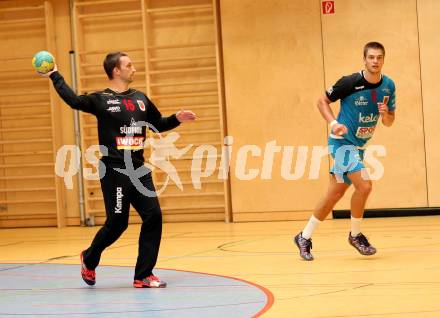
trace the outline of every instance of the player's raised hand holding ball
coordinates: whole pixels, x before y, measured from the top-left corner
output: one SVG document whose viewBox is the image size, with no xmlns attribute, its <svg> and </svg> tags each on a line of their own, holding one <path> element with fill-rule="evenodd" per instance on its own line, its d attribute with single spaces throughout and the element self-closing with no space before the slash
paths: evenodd
<svg viewBox="0 0 440 318">
<path fill-rule="evenodd" d="M 49 76 L 50 73 L 57 70 L 55 62 L 55 59 L 52 54 L 46 51 L 41 51 L 37 53 L 33 57 L 32 61 L 32 65 L 38 74 L 44 76 Z"/>
</svg>

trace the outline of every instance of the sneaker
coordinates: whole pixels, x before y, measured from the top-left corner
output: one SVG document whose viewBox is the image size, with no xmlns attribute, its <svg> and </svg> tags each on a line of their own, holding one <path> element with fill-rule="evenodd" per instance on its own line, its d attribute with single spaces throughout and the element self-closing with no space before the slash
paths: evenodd
<svg viewBox="0 0 440 318">
<path fill-rule="evenodd" d="M 351 245 L 357 249 L 360 254 L 365 255 L 371 255 L 375 254 L 377 250 L 371 245 L 366 237 L 361 233 L 354 237 L 353 238 L 350 231 L 350 233 L 348 239 L 348 241 Z"/>
<path fill-rule="evenodd" d="M 295 244 L 299 247 L 300 255 L 304 260 L 308 261 L 312 261 L 314 259 L 313 256 L 310 251 L 312 248 L 312 243 L 311 239 L 306 239 L 302 237 L 302 232 L 301 232 L 295 236 L 294 239 Z"/>
<path fill-rule="evenodd" d="M 136 288 L 165 288 L 167 285 L 167 283 L 163 281 L 160 280 L 157 276 L 151 275 L 141 280 L 134 280 L 133 285 Z"/>
<path fill-rule="evenodd" d="M 87 284 L 91 286 L 95 285 L 96 281 L 96 277 L 95 270 L 88 270 L 86 266 L 83 259 L 83 255 L 84 251 L 80 253 L 81 265 L 81 275 L 83 279 Z"/>
</svg>

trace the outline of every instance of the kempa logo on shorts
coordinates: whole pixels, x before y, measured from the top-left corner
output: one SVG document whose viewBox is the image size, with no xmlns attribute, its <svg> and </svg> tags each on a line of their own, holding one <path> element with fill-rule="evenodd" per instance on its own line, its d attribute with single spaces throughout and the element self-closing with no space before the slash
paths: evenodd
<svg viewBox="0 0 440 318">
<path fill-rule="evenodd" d="M 122 191 L 122 187 L 117 187 L 116 190 L 116 200 L 115 213 L 122 213 L 122 200 L 123 196 Z"/>
<path fill-rule="evenodd" d="M 359 98 L 355 99 L 355 105 L 358 106 L 367 106 L 368 104 L 368 100 L 363 96 L 359 96 Z"/>
<path fill-rule="evenodd" d="M 121 112 L 121 110 L 120 106 L 112 106 L 108 108 L 107 111 L 111 112 L 112 113 Z"/>
<path fill-rule="evenodd" d="M 119 100 L 115 99 L 110 99 L 108 100 L 107 101 L 107 105 L 111 104 L 114 105 L 120 105 L 121 102 Z"/>
<path fill-rule="evenodd" d="M 368 123 L 377 122 L 379 115 L 375 115 L 372 113 L 368 114 L 370 115 L 362 116 L 362 113 L 359 113 L 359 123 Z"/>
</svg>

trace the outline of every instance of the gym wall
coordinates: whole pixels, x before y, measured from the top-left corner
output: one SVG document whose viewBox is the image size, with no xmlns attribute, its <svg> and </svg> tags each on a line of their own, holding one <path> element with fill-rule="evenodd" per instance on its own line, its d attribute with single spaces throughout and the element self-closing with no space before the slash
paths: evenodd
<svg viewBox="0 0 440 318">
<path fill-rule="evenodd" d="M 77 178 L 71 191 L 54 172 L 56 154 L 61 145 L 75 145 L 74 112 L 60 100 L 47 80 L 35 75 L 30 64 L 33 53 L 45 49 L 55 53 L 59 69 L 70 84 L 71 78 L 69 50 L 75 50 L 78 92 L 85 93 L 107 86 L 101 64 L 106 52 L 114 50 L 128 51 L 138 71 L 134 86 L 148 94 L 166 116 L 183 107 L 194 110 L 200 118 L 196 123 L 177 128 L 180 138 L 175 144 L 179 149 L 190 143 L 194 146 L 183 157 L 172 161 L 181 178 L 183 192 L 172 181 L 166 186 L 166 175 L 158 169 L 153 173 L 157 187 L 167 186 L 160 198 L 166 222 L 201 221 L 260 221 L 306 219 L 327 187 L 330 159 L 320 151 L 326 146 L 328 128 L 316 107 L 317 99 L 341 76 L 358 71 L 363 67 L 362 48 L 367 41 L 382 41 L 386 49 L 384 73 L 395 81 L 397 89 L 396 123 L 390 128 L 379 125 L 371 144 L 385 146 L 387 156 L 378 158 L 385 168 L 384 176 L 375 182 L 367 208 L 400 208 L 433 207 L 440 205 L 440 171 L 437 164 L 440 154 L 436 146 L 440 113 L 436 108 L 437 72 L 440 67 L 435 54 L 440 43 L 437 36 L 440 4 L 433 0 L 369 0 L 363 1 L 335 0 L 333 14 L 323 14 L 321 1 L 296 0 L 243 1 L 225 0 L 99 0 L 67 1 L 18 0 L 0 2 L 1 63 L 0 71 L 0 227 L 55 226 L 80 225 Z M 98 181 L 84 180 L 85 214 L 100 225 L 105 216 Z M 90 116 L 81 114 L 80 119 L 83 150 L 96 143 L 96 121 Z M 193 157 L 202 157 L 202 169 L 214 162 L 215 169 L 209 176 L 201 178 L 201 189 L 195 189 L 191 179 Z M 229 180 L 222 180 L 222 154 L 225 136 L 230 136 L 229 143 L 231 150 Z M 350 196 L 346 196 L 335 208 L 348 209 Z M 140 222 L 132 210 L 131 222 Z M 301 166 L 299 157 L 307 158 L 305 166 Z M 201 145 L 208 145 L 205 150 L 193 151 Z M 85 161 L 84 168 L 93 167 Z"/>
<path fill-rule="evenodd" d="M 263 149 L 268 140 L 276 140 L 285 145 L 325 145 L 328 128 L 316 108 L 317 98 L 342 76 L 358 71 L 363 68 L 362 46 L 369 41 L 381 41 L 387 50 L 383 72 L 395 81 L 397 89 L 397 103 L 396 122 L 390 129 L 379 124 L 370 145 L 383 145 L 386 150 L 386 157 L 377 156 L 386 171 L 381 179 L 374 182 L 372 194 L 366 208 L 413 208 L 438 206 L 439 178 L 437 138 L 439 113 L 435 102 L 439 84 L 434 79 L 439 63 L 435 53 L 439 43 L 436 33 L 440 13 L 437 1 L 377 0 L 358 1 L 342 0 L 334 1 L 334 14 L 323 14 L 321 1 L 221 1 L 221 2 L 225 75 L 226 107 L 228 119 L 228 133 L 234 135 L 237 143 L 254 143 Z M 235 219 L 259 219 L 253 215 L 262 215 L 265 220 L 277 219 L 281 212 L 285 219 L 304 218 L 304 211 L 311 211 L 319 199 L 326 192 L 328 167 L 323 163 L 318 182 L 303 179 L 292 181 L 277 180 L 267 181 L 260 178 L 244 182 L 231 177 L 232 208 Z M 350 197 L 348 193 L 334 209 L 349 209 Z M 261 157 L 249 159 L 248 168 L 261 167 Z M 336 113 L 340 103 L 333 103 L 333 108 Z M 275 154 L 275 163 L 281 155 Z"/>
</svg>

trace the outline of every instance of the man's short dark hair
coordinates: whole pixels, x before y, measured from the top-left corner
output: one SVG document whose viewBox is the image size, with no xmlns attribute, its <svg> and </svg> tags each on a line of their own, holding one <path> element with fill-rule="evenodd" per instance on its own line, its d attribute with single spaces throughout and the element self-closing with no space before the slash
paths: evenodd
<svg viewBox="0 0 440 318">
<path fill-rule="evenodd" d="M 384 47 L 381 43 L 377 42 L 368 42 L 364 47 L 364 52 L 363 50 L 364 55 L 364 59 L 367 55 L 367 53 L 369 49 L 378 49 L 382 50 L 384 57 L 385 55 L 385 49 Z"/>
<path fill-rule="evenodd" d="M 115 67 L 119 68 L 120 66 L 120 57 L 124 56 L 128 56 L 127 54 L 123 52 L 118 51 L 116 52 L 112 52 L 108 53 L 103 63 L 103 66 L 105 71 L 107 75 L 110 80 L 113 79 L 113 70 Z"/>
</svg>

